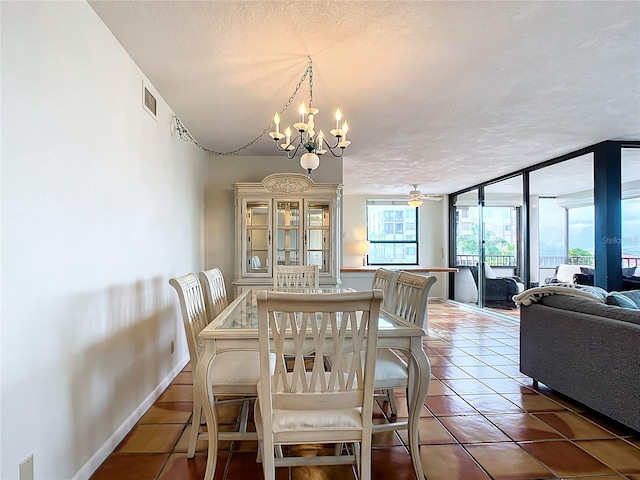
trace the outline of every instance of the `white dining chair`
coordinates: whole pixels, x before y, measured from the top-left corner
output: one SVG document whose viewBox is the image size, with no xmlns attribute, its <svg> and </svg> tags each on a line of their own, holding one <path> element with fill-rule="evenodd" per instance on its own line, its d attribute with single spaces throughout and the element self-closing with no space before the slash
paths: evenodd
<svg viewBox="0 0 640 480">
<path fill-rule="evenodd" d="M 280 265 L 275 267 L 273 281 L 274 279 L 273 286 L 277 288 L 319 288 L 319 270 L 317 265 L 291 266 L 284 266 Z"/>
<path fill-rule="evenodd" d="M 214 319 L 227 307 L 228 303 L 223 274 L 218 268 L 215 268 L 199 272 L 200 282 L 203 290 L 207 314 L 209 323 Z"/>
<path fill-rule="evenodd" d="M 348 464 L 355 465 L 361 480 L 369 480 L 371 476 L 371 440 L 374 372 L 378 330 L 377 321 L 382 295 L 380 291 L 314 294 L 259 291 L 257 299 L 261 374 L 254 414 L 262 457 L 265 480 L 274 480 L 276 467 L 309 465 Z M 334 455 L 292 457 L 283 445 L 336 444 Z M 333 362 L 328 368 L 323 361 L 325 354 L 348 360 Z M 269 354 L 276 354 L 275 368 L 272 373 L 266 366 Z M 293 364 L 287 368 L 288 358 L 293 358 Z M 313 353 L 313 360 L 306 359 Z M 353 445 L 350 449 L 345 444 Z"/>
<path fill-rule="evenodd" d="M 436 282 L 436 277 L 427 275 L 419 275 L 401 270 L 392 286 L 391 291 L 391 296 L 393 299 L 393 304 L 390 310 L 393 313 L 410 322 L 419 326 L 427 332 L 427 320 L 428 296 L 431 288 Z"/>
<path fill-rule="evenodd" d="M 207 439 L 209 444 L 208 451 L 209 459 L 214 462 L 211 472 L 215 472 L 215 463 L 217 456 L 218 440 L 257 439 L 257 433 L 246 431 L 249 409 L 249 401 L 255 398 L 257 391 L 256 385 L 260 377 L 259 351 L 221 351 L 214 356 L 211 368 L 211 388 L 215 397 L 237 397 L 229 401 L 216 401 L 213 406 L 214 416 L 217 422 L 216 407 L 225 404 L 241 402 L 240 426 L 237 432 L 217 432 L 217 438 L 210 438 L 203 428 L 202 401 L 196 393 L 194 384 L 193 412 L 187 457 L 193 459 L 197 441 Z M 198 334 L 209 324 L 200 283 L 195 275 L 188 274 L 183 276 L 169 280 L 170 285 L 176 290 L 180 303 L 192 370 L 195 372 L 202 349 Z"/>
<path fill-rule="evenodd" d="M 392 306 L 391 289 L 398 272 L 383 268 L 378 268 L 374 274 L 371 289 L 379 289 L 383 291 L 384 295 L 382 306 L 384 308 L 388 308 Z"/>
<path fill-rule="evenodd" d="M 391 306 L 385 306 L 385 309 L 402 318 L 427 330 L 427 308 L 429 291 L 437 279 L 433 276 L 424 276 L 402 271 L 397 276 L 390 289 Z M 375 386 L 376 390 L 382 390 L 383 401 L 388 401 L 392 418 L 397 416 L 397 406 L 393 389 L 408 389 L 408 367 L 405 361 L 391 349 L 379 349 L 376 364 L 376 377 Z"/>
</svg>

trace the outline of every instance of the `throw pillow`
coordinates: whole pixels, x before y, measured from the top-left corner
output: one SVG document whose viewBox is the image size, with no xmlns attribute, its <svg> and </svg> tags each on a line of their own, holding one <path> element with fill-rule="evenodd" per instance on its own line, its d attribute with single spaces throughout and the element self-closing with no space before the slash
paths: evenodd
<svg viewBox="0 0 640 480">
<path fill-rule="evenodd" d="M 573 283 L 573 275 L 577 273 L 581 273 L 581 270 L 579 266 L 575 265 L 561 264 L 558 268 L 556 276 L 557 281 L 561 283 Z"/>
<path fill-rule="evenodd" d="M 640 290 L 628 290 L 626 291 L 620 292 L 620 294 L 626 297 L 636 304 L 636 308 L 640 309 Z"/>
<path fill-rule="evenodd" d="M 485 263 L 484 267 L 485 273 L 485 278 L 492 279 L 498 278 L 497 277 L 491 266 Z"/>
<path fill-rule="evenodd" d="M 608 292 L 604 289 L 600 287 L 594 286 L 580 285 L 576 285 L 575 288 L 589 293 L 598 298 L 601 302 L 605 302 Z"/>
<path fill-rule="evenodd" d="M 637 310 L 638 307 L 631 299 L 619 292 L 610 292 L 605 299 L 605 304 L 612 305 L 624 308 Z"/>
</svg>

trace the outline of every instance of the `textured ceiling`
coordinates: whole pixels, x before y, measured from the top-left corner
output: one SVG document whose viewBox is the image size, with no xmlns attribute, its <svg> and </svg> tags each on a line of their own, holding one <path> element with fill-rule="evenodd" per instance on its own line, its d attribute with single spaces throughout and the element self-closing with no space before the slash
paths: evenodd
<svg viewBox="0 0 640 480">
<path fill-rule="evenodd" d="M 321 110 L 316 123 L 326 132 L 334 126 L 333 112 L 338 105 L 348 121 L 351 144 L 344 157 L 344 181 L 346 194 L 404 194 L 416 183 L 424 193 L 448 193 L 606 139 L 640 139 L 640 1 L 443 2 L 433 1 L 233 1 L 206 2 L 166 1 L 89 1 L 94 9 L 200 144 L 212 150 L 229 151 L 247 144 L 268 126 L 275 111 L 287 102 L 306 67 L 309 54 L 314 64 L 314 106 Z M 272 139 L 267 136 L 244 152 L 248 155 L 275 155 Z M 298 104 L 309 96 L 306 83 L 283 118 L 283 125 L 295 122 Z M 333 160 L 325 155 L 320 164 Z"/>
</svg>

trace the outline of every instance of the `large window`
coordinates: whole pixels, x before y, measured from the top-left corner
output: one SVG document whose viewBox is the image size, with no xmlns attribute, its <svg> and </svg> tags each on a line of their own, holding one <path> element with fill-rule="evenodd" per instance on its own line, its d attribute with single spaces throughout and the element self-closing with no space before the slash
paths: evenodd
<svg viewBox="0 0 640 480">
<path fill-rule="evenodd" d="M 408 206 L 405 202 L 376 200 L 367 200 L 367 240 L 371 243 L 368 258 L 368 265 L 418 265 L 418 241 L 417 234 L 418 230 L 417 221 L 418 208 Z"/>
<path fill-rule="evenodd" d="M 621 211 L 622 220 L 621 229 L 622 277 L 640 276 L 640 148 L 624 148 L 622 152 L 621 177 L 621 192 L 622 196 Z M 617 241 L 616 238 L 608 241 Z"/>
<path fill-rule="evenodd" d="M 529 234 L 531 251 L 529 266 L 532 285 L 538 284 L 543 285 L 554 278 L 559 265 L 564 264 L 578 265 L 593 268 L 595 264 L 594 228 L 595 224 L 593 192 L 593 154 L 589 153 L 533 171 L 530 175 L 529 205 L 531 209 Z"/>
</svg>

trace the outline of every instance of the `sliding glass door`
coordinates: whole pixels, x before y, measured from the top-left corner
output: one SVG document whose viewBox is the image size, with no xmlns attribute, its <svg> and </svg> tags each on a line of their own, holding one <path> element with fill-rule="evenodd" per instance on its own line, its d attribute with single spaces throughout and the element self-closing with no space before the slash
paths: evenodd
<svg viewBox="0 0 640 480">
<path fill-rule="evenodd" d="M 523 196 L 522 189 L 523 176 L 519 175 L 502 181 L 488 185 L 484 189 L 484 198 L 482 210 L 483 227 L 482 232 L 483 271 L 484 285 L 482 292 L 482 304 L 487 307 L 498 308 L 514 308 L 515 304 L 512 299 L 513 295 L 520 293 L 524 288 L 524 283 L 521 279 L 522 251 L 522 232 L 523 228 L 522 215 Z"/>
<path fill-rule="evenodd" d="M 640 148 L 622 148 L 621 178 L 621 190 L 622 202 L 621 206 L 622 224 L 621 246 L 622 256 L 622 287 L 626 289 L 640 289 Z"/>
<path fill-rule="evenodd" d="M 455 233 L 455 265 L 459 270 L 454 276 L 454 299 L 459 302 L 478 305 L 479 303 L 478 272 L 479 260 L 481 256 L 480 249 L 480 224 L 479 191 L 476 189 L 456 196 L 453 200 L 455 222 L 453 226 Z"/>
</svg>

